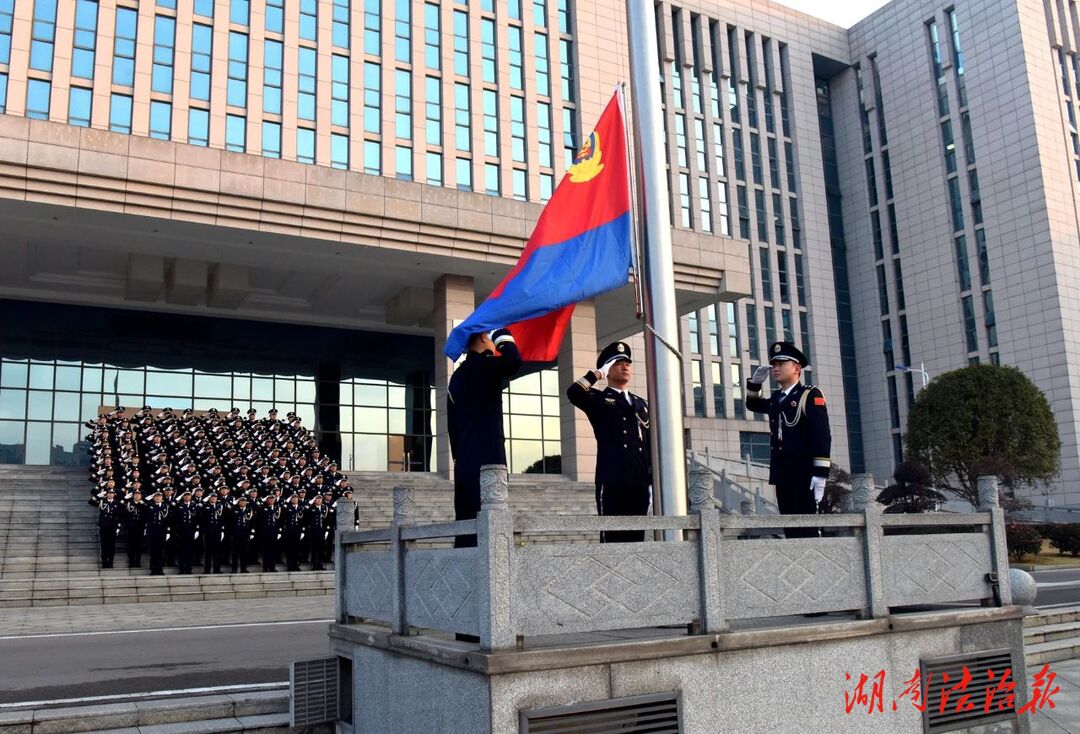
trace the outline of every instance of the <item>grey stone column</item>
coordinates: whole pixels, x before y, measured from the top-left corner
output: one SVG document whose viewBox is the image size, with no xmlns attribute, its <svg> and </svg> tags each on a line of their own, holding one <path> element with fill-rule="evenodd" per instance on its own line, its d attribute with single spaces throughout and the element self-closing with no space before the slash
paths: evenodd
<svg viewBox="0 0 1080 734">
<path fill-rule="evenodd" d="M 336 594 L 335 599 L 335 616 L 338 622 L 343 624 L 347 622 L 346 615 L 346 597 L 348 580 L 346 576 L 346 552 L 342 542 L 344 533 L 353 531 L 355 527 L 354 518 L 355 502 L 342 498 L 337 501 L 336 507 L 335 545 L 334 554 Z"/>
<path fill-rule="evenodd" d="M 436 404 L 436 434 L 437 442 L 436 465 L 438 473 L 447 478 L 451 478 L 453 465 L 449 442 L 447 416 L 447 387 L 454 368 L 453 363 L 443 355 L 443 350 L 448 336 L 455 325 L 469 316 L 475 308 L 474 279 L 465 276 L 443 275 L 434 282 L 434 302 L 433 325 Z"/>
<path fill-rule="evenodd" d="M 700 617 L 701 631 L 706 633 L 724 631 L 728 628 L 724 613 L 723 591 L 720 579 L 720 567 L 723 538 L 720 520 L 720 508 L 713 495 L 714 483 L 712 472 L 698 467 L 690 469 L 688 485 L 691 514 L 697 514 L 700 522 L 700 529 L 697 537 L 699 586 L 701 598 Z"/>
<path fill-rule="evenodd" d="M 401 538 L 401 530 L 403 526 L 412 524 L 415 511 L 415 504 L 412 489 L 404 486 L 394 486 L 393 491 L 393 516 L 390 530 L 392 577 L 394 581 L 391 624 L 393 633 L 401 635 L 407 633 L 407 614 L 405 598 L 405 544 Z"/>
<path fill-rule="evenodd" d="M 753 500 L 742 500 L 740 503 L 740 513 L 745 516 L 751 516 L 756 514 L 755 504 Z"/>
<path fill-rule="evenodd" d="M 480 622 L 479 627 L 481 648 L 488 651 L 515 648 L 516 637 L 512 627 L 511 592 L 511 568 L 513 549 L 513 522 L 508 502 L 508 479 L 506 465 L 483 465 L 480 474 L 481 508 L 477 520 L 478 541 L 477 570 Z"/>
<path fill-rule="evenodd" d="M 864 558 L 866 573 L 867 608 L 861 611 L 864 617 L 877 618 L 887 616 L 888 611 L 884 586 L 884 573 L 881 557 L 881 548 L 883 544 L 882 505 L 876 501 L 877 493 L 871 474 L 857 474 L 852 477 L 852 494 L 854 511 L 863 513 L 865 522 L 864 537 Z"/>
<path fill-rule="evenodd" d="M 997 593 L 999 605 L 1011 605 L 1013 601 L 1009 569 L 1004 512 L 1000 506 L 998 480 L 996 476 L 979 476 L 977 480 L 979 503 L 979 510 L 990 514 L 991 520 L 990 533 L 992 564 L 997 580 Z"/>
<path fill-rule="evenodd" d="M 561 455 L 562 459 L 562 473 L 573 481 L 590 482 L 594 481 L 597 449 L 590 423 L 584 413 L 573 406 L 565 394 L 566 389 L 589 370 L 595 369 L 597 350 L 595 308 L 592 301 L 577 303 L 558 356 Z"/>
</svg>

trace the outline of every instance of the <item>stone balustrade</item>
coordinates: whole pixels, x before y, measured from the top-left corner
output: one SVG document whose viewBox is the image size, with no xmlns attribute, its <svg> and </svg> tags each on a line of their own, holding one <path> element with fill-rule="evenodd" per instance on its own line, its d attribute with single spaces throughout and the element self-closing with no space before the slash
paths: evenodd
<svg viewBox="0 0 1080 734">
<path fill-rule="evenodd" d="M 412 501 L 406 488 L 395 489 L 393 523 L 386 529 L 358 532 L 343 524 L 338 531 L 338 622 L 361 620 L 387 623 L 397 635 L 424 628 L 479 636 L 482 650 L 514 649 L 528 636 L 687 624 L 700 633 L 725 632 L 737 621 L 823 612 L 853 611 L 863 618 L 886 618 L 894 608 L 965 602 L 1011 605 L 1003 513 L 998 505 L 995 478 L 980 478 L 980 512 L 883 515 L 869 474 L 854 477 L 850 513 L 823 515 L 732 515 L 722 512 L 705 477 L 690 477 L 690 515 L 672 517 L 514 516 L 508 507 L 506 467 L 490 466 L 482 468 L 482 510 L 475 520 L 423 525 L 411 523 Z M 617 544 L 528 544 L 531 533 L 593 532 L 639 529 L 682 538 L 676 541 Z M 790 539 L 760 537 L 763 531 L 798 527 L 821 527 L 823 537 Z M 477 548 L 417 548 L 420 542 L 476 534 Z M 347 508 L 339 507 L 338 517 L 353 517 Z"/>
</svg>

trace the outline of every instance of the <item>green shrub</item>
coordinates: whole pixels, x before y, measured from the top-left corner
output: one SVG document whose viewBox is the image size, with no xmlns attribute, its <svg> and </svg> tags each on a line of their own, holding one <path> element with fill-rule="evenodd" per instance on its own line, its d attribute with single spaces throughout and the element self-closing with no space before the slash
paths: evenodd
<svg viewBox="0 0 1080 734">
<path fill-rule="evenodd" d="M 1049 540 L 1051 546 L 1057 550 L 1060 555 L 1068 554 L 1075 557 L 1080 555 L 1080 523 L 1062 523 L 1044 526 L 1042 530 L 1042 535 Z"/>
<path fill-rule="evenodd" d="M 1022 524 L 1007 524 L 1006 529 L 1006 537 L 1009 557 L 1014 561 L 1019 561 L 1028 555 L 1037 555 L 1041 549 L 1042 536 L 1034 526 Z"/>
</svg>

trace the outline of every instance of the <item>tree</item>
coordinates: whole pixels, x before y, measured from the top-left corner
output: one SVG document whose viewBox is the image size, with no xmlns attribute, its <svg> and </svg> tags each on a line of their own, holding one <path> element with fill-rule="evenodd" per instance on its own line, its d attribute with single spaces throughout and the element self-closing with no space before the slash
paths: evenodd
<svg viewBox="0 0 1080 734">
<path fill-rule="evenodd" d="M 934 484 L 955 494 L 974 506 L 978 505 L 977 477 L 988 471 L 999 473 L 1009 490 L 1017 484 L 1034 485 L 1048 481 L 1058 474 L 1060 459 L 1060 442 L 1054 417 L 1043 393 L 1019 370 L 1011 367 L 976 364 L 940 375 L 920 392 L 909 414 L 905 439 L 908 455 L 928 468 Z"/>
<path fill-rule="evenodd" d="M 909 460 L 898 466 L 893 476 L 895 483 L 885 488 L 879 496 L 877 501 L 886 506 L 885 513 L 921 513 L 935 511 L 945 499 L 943 495 L 932 488 L 932 478 L 928 469 L 917 462 Z"/>
<path fill-rule="evenodd" d="M 827 478 L 824 496 L 819 506 L 821 514 L 842 513 L 847 497 L 851 492 L 851 475 L 840 467 L 833 465 Z"/>
</svg>

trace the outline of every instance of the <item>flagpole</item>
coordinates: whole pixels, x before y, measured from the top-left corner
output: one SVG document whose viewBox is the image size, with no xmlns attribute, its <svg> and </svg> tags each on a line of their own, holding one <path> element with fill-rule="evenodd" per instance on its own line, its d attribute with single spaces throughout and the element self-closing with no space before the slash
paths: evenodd
<svg viewBox="0 0 1080 734">
<path fill-rule="evenodd" d="M 686 479 L 683 431 L 683 398 L 680 356 L 670 345 L 678 345 L 678 319 L 675 299 L 667 173 L 659 80 L 660 71 L 653 0 L 627 0 L 635 156 L 639 180 L 640 211 L 644 220 L 643 291 L 645 298 L 646 331 L 645 337 L 652 445 L 654 498 L 658 486 L 662 512 L 669 516 L 686 514 Z M 667 539 L 677 539 L 682 535 L 677 531 L 666 531 Z"/>
<path fill-rule="evenodd" d="M 635 173 L 635 161 L 632 143 L 634 139 L 631 129 L 631 119 L 625 96 L 625 83 L 620 82 L 616 86 L 616 95 L 623 120 L 624 132 L 627 149 L 627 172 L 630 198 L 631 224 L 630 230 L 633 279 L 633 283 L 635 294 L 635 318 L 641 319 L 644 313 L 644 299 L 642 291 L 641 248 L 642 237 L 639 226 L 640 216 L 638 205 L 639 201 Z"/>
</svg>

